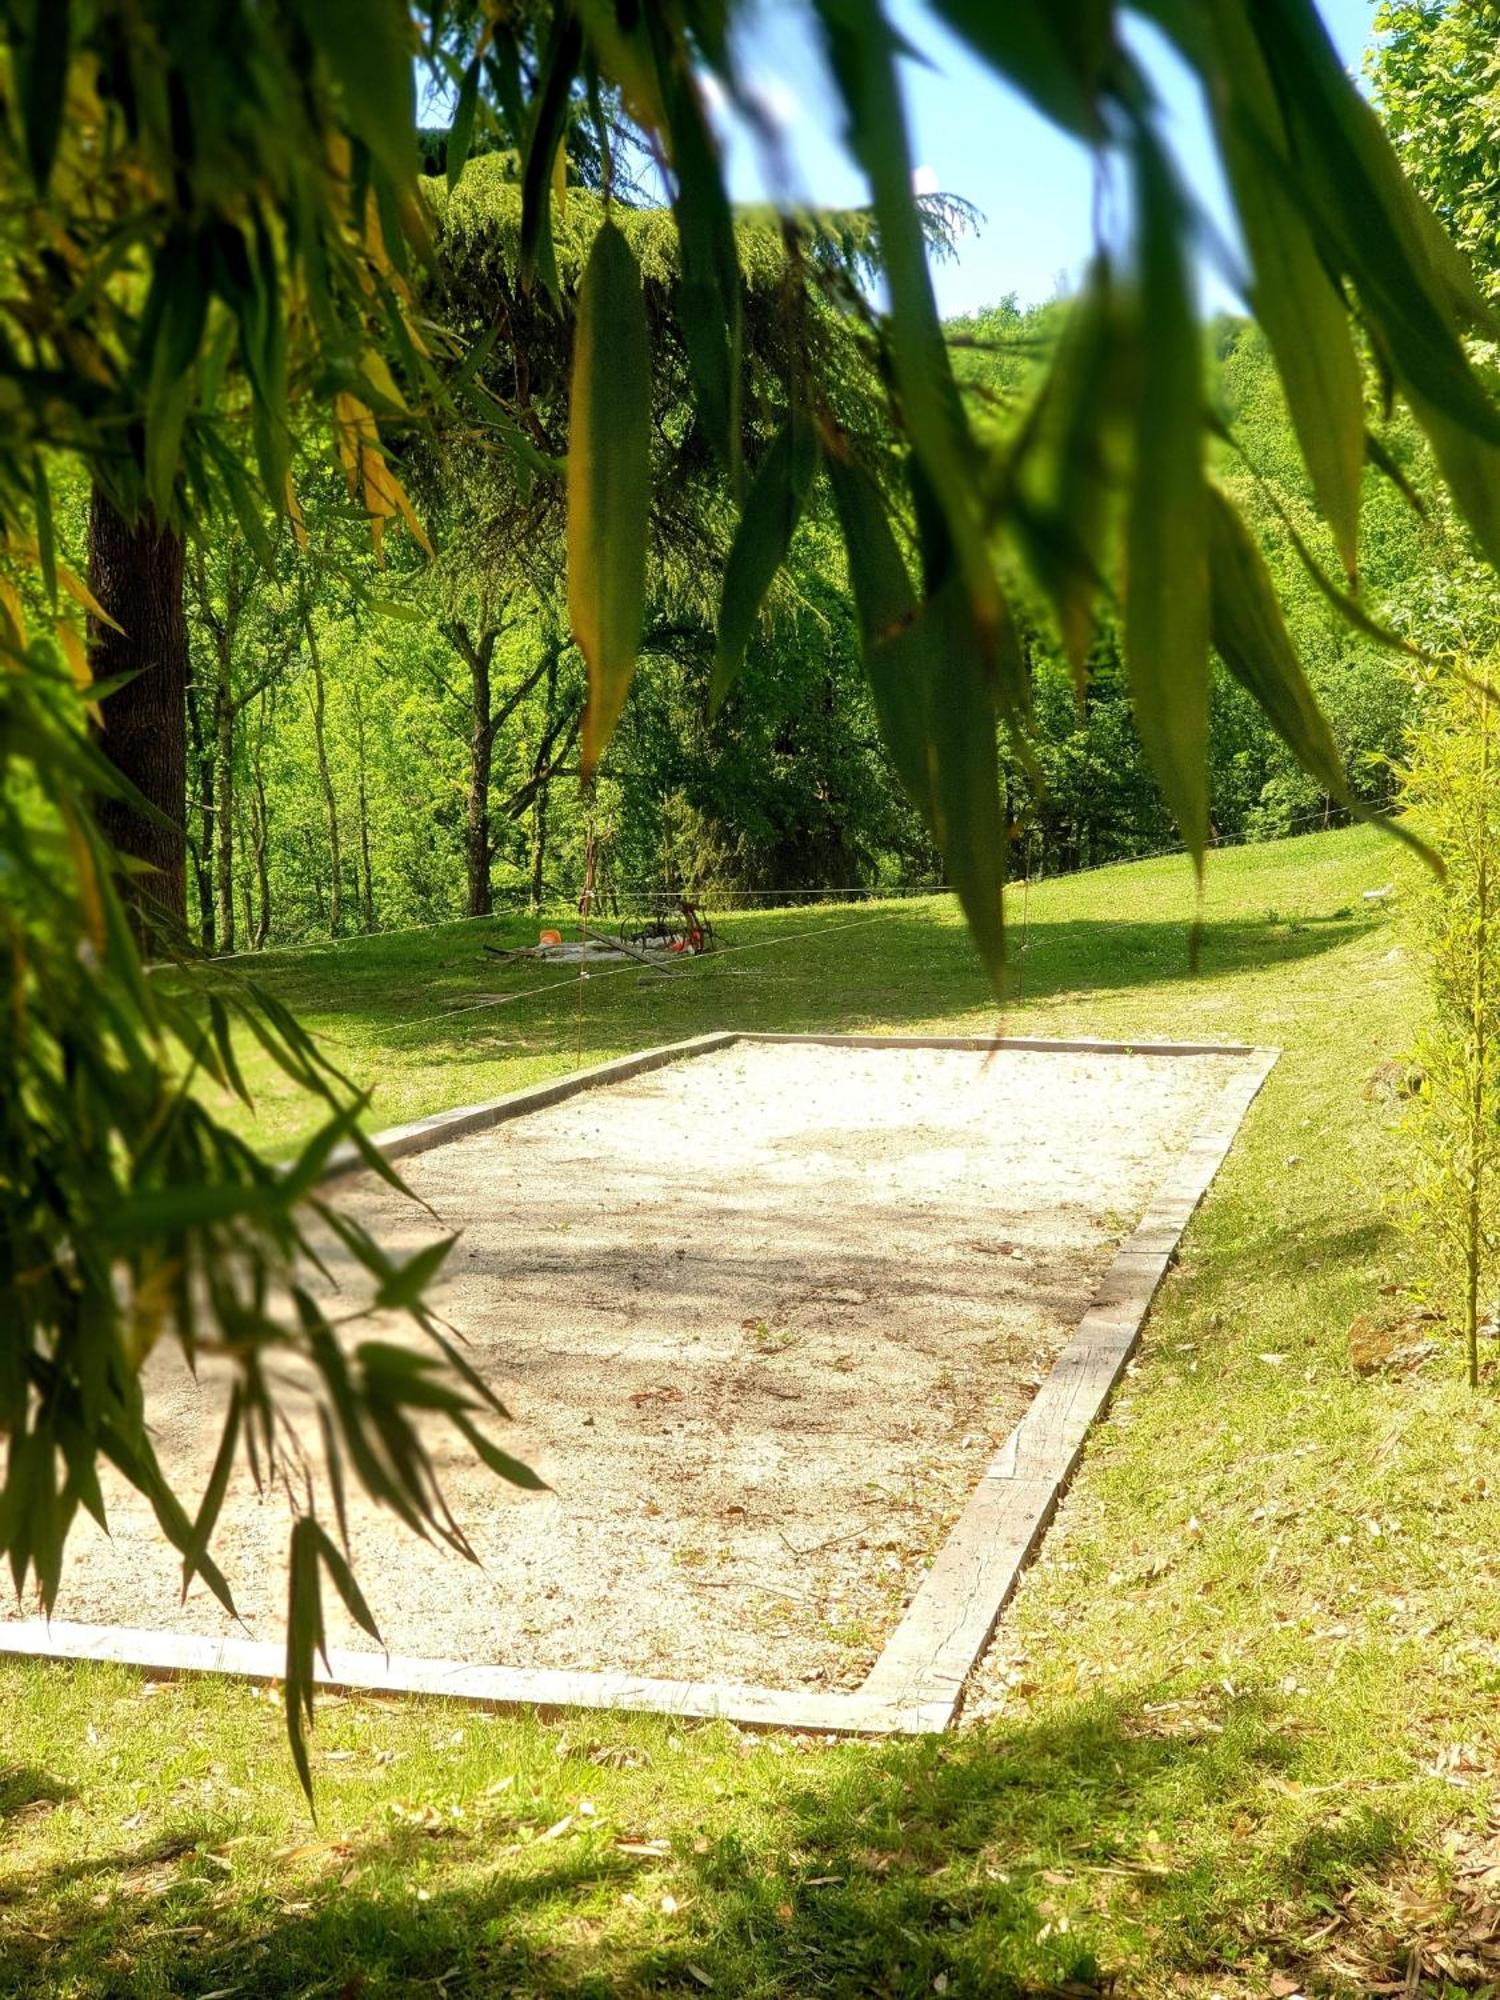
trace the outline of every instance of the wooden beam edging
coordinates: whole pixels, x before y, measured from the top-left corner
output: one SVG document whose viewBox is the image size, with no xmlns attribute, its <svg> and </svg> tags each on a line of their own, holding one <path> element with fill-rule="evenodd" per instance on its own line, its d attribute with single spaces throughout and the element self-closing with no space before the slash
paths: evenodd
<svg viewBox="0 0 1500 2000">
<path fill-rule="evenodd" d="M 1006 1050 L 1062 1054 L 1246 1057 L 1258 1053 L 1250 1045 L 1150 1041 L 1130 1042 L 1080 1038 L 954 1036 L 722 1030 L 651 1048 L 563 1074 L 480 1103 L 440 1112 L 373 1134 L 370 1141 L 387 1161 L 412 1156 L 543 1109 L 591 1089 L 607 1087 L 679 1061 L 721 1051 L 739 1042 L 855 1048 L 930 1049 L 985 1052 Z M 367 1169 L 358 1151 L 347 1143 L 334 1149 L 321 1180 L 329 1181 Z"/>
<path fill-rule="evenodd" d="M 1238 1052 L 1253 1058 L 1223 1089 L 1205 1120 L 1156 1191 L 1142 1220 L 1116 1253 L 1091 1306 L 1025 1414 L 987 1468 L 859 1692 L 896 1711 L 956 1714 L 966 1681 L 985 1650 L 1022 1570 L 1036 1550 L 1082 1454 L 1085 1438 L 1103 1410 L 1139 1339 L 1149 1307 L 1185 1229 L 1227 1154 L 1246 1112 L 1276 1062 L 1279 1050 L 1253 1048 Z"/>
<path fill-rule="evenodd" d="M 532 1113 L 592 1089 L 611 1086 L 673 1063 L 724 1049 L 742 1038 L 734 1031 L 717 1031 L 674 1043 L 662 1045 L 565 1074 L 476 1105 L 454 1108 L 372 1135 L 371 1143 L 387 1161 L 411 1156 Z M 334 1149 L 322 1178 L 324 1182 L 367 1168 L 357 1149 L 347 1143 Z"/>
<path fill-rule="evenodd" d="M 691 1720 L 724 1719 L 747 1727 L 787 1729 L 816 1734 L 887 1735 L 914 1719 L 857 1692 L 786 1691 L 749 1685 L 657 1679 L 623 1672 L 491 1666 L 333 1648 L 313 1667 L 316 1683 L 332 1690 L 433 1696 L 503 1710 L 623 1709 Z M 34 1619 L 0 1623 L 0 1656 L 123 1665 L 155 1677 L 223 1675 L 264 1683 L 281 1682 L 286 1669 L 283 1645 L 234 1637 L 222 1638 Z"/>
<path fill-rule="evenodd" d="M 787 1034 L 722 1031 L 651 1049 L 376 1135 L 374 1142 L 388 1159 L 424 1151 L 597 1088 L 741 1042 L 1106 1054 L 1224 1056 L 1245 1059 L 1117 1252 L 1087 1313 L 1026 1413 L 989 1465 L 863 1685 L 855 1691 L 796 1691 L 716 1682 L 665 1680 L 622 1672 L 499 1666 L 334 1649 L 314 1669 L 316 1682 L 331 1689 L 431 1696 L 505 1710 L 621 1710 L 813 1734 L 879 1737 L 943 1732 L 958 1713 L 964 1687 L 1078 1463 L 1084 1441 L 1129 1360 L 1156 1289 L 1279 1051 L 1231 1044 L 1133 1043 L 1035 1038 Z M 205 1673 L 276 1683 L 284 1677 L 285 1650 L 275 1643 L 33 1619 L 0 1622 L 0 1657 L 118 1664 L 159 1678 Z M 362 1167 L 353 1148 L 334 1154 L 325 1179 Z"/>
<path fill-rule="evenodd" d="M 738 1042 L 860 1048 L 929 1049 L 975 1052 L 1009 1051 L 1066 1054 L 1251 1058 L 1263 1053 L 1252 1045 L 1240 1043 L 1198 1043 L 1152 1040 L 1126 1041 L 1089 1038 L 1056 1038 L 1025 1036 L 969 1036 L 932 1034 L 787 1032 L 743 1030 L 733 1037 Z"/>
</svg>

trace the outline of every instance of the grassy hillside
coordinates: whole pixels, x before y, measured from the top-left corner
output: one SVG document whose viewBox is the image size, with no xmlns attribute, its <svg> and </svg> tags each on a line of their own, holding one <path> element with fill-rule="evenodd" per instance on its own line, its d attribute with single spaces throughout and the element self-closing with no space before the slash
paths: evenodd
<svg viewBox="0 0 1500 2000">
<path fill-rule="evenodd" d="M 1367 1079 L 1408 1044 L 1422 1007 L 1420 969 L 1406 936 L 1414 873 L 1387 840 L 1356 831 L 1222 855 L 1209 869 L 1199 966 L 1187 965 L 1194 886 L 1180 861 L 1139 864 L 1049 885 L 1030 896 L 1023 994 L 1006 1023 L 1029 1031 L 1246 1038 L 1284 1049 L 1151 1317 L 1141 1353 L 973 1690 L 965 1728 L 943 1740 L 869 1747 L 785 1741 L 605 1716 L 545 1723 L 391 1700 L 324 1702 L 316 1744 L 320 1823 L 311 1827 L 289 1768 L 275 1699 L 232 1684 L 152 1688 L 120 1670 L 1 1668 L 0 1987 L 17 1993 L 122 1994 L 892 1995 L 1122 1992 L 1144 1996 L 1473 1991 L 1500 1973 L 1500 1852 L 1490 1822 L 1500 1731 L 1500 1578 L 1494 1389 L 1468 1396 L 1453 1340 L 1410 1373 L 1357 1375 L 1349 1362 L 1350 1323 L 1401 1319 L 1414 1256 L 1387 1220 L 1397 1174 L 1391 1111 Z M 628 974 L 575 987 L 433 1025 L 445 1005 L 556 976 L 491 970 L 466 927 L 271 960 L 264 971 L 378 1089 L 376 1123 L 487 1095 L 550 1069 L 712 1026 L 993 1026 L 994 1012 L 952 912 L 935 903 L 780 914 L 726 925 L 731 951 L 668 982 Z M 268 1092 L 260 1127 L 269 1146 L 295 1133 L 296 1108 Z"/>
<path fill-rule="evenodd" d="M 719 950 L 666 972 L 598 964 L 581 983 L 573 967 L 504 963 L 484 950 L 534 943 L 538 921 L 512 916 L 236 960 L 236 975 L 263 983 L 294 1008 L 353 1082 L 374 1093 L 367 1122 L 382 1126 L 500 1093 L 556 1071 L 721 1026 L 775 1030 L 957 1029 L 990 1032 L 998 1014 L 952 899 L 930 897 L 737 913 L 717 919 Z M 1023 1023 L 1028 1031 L 1235 1037 L 1272 1034 L 1290 988 L 1320 990 L 1328 955 L 1384 936 L 1384 914 L 1362 902 L 1364 889 L 1410 879 L 1410 862 L 1391 839 L 1363 830 L 1227 851 L 1211 860 L 1202 901 L 1202 938 L 1197 977 L 1190 976 L 1190 936 L 1197 900 L 1191 868 L 1179 857 L 1117 866 L 1011 893 L 1013 933 L 1024 936 L 1014 1001 L 1001 1026 Z M 258 1104 L 252 1127 L 267 1150 L 283 1149 L 309 1128 L 309 1109 L 250 1041 L 241 1056 Z"/>
</svg>

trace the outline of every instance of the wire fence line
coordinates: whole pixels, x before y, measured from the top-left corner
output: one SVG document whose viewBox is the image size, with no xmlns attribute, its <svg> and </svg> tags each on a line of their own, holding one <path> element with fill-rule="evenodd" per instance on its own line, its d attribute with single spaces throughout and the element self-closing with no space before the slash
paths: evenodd
<svg viewBox="0 0 1500 2000">
<path fill-rule="evenodd" d="M 612 899 L 638 907 L 668 902 L 683 895 L 719 914 L 738 914 L 742 906 L 775 905 L 788 908 L 844 902 L 921 900 L 951 893 L 951 885 L 938 881 L 912 883 L 766 887 L 757 889 L 718 887 L 671 887 L 661 884 L 612 887 Z M 554 889 L 540 907 L 529 904 L 529 891 L 518 888 L 497 893 L 512 906 L 475 916 L 451 916 L 419 924 L 269 945 L 261 949 L 219 954 L 213 962 L 227 964 L 340 950 L 375 939 L 396 939 L 527 915 L 544 924 L 548 919 L 578 920 L 577 902 L 568 892 Z M 1143 852 L 1122 855 L 1076 868 L 1034 871 L 1024 865 L 1010 877 L 1013 885 L 1069 880 L 1147 861 L 1187 855 L 1187 846 L 1179 842 Z M 1254 845 L 1271 845 L 1304 829 L 1338 830 L 1346 826 L 1322 807 L 1289 818 L 1280 832 L 1266 837 L 1247 833 L 1211 838 L 1208 853 Z M 1363 816 L 1374 824 L 1398 816 L 1388 809 Z"/>
<path fill-rule="evenodd" d="M 461 1019 L 469 1015 L 517 1004 L 554 992 L 578 992 L 585 980 L 590 984 L 633 972 L 639 977 L 643 972 L 658 973 L 665 980 L 691 979 L 696 973 L 700 976 L 727 957 L 795 942 L 799 940 L 867 928 L 882 921 L 887 912 L 852 919 L 837 924 L 817 926 L 716 948 L 710 953 L 646 968 L 637 960 L 592 971 L 583 961 L 569 977 L 445 1009 L 395 1024 L 389 1035 L 397 1037 L 411 1030 Z"/>
</svg>

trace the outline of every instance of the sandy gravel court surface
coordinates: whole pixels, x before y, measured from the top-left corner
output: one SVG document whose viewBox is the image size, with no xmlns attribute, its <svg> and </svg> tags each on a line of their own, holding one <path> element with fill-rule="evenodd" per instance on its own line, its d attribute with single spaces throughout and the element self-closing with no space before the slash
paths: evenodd
<svg viewBox="0 0 1500 2000">
<path fill-rule="evenodd" d="M 850 1048 L 742 1043 L 574 1099 L 404 1161 L 406 1179 L 461 1238 L 433 1299 L 513 1413 L 501 1443 L 544 1473 L 554 1491 L 533 1497 L 499 1485 L 459 1447 L 442 1453 L 450 1497 L 483 1566 L 421 1546 L 374 1508 L 352 1508 L 355 1562 L 392 1652 L 517 1666 L 593 1668 L 793 1686 L 852 1687 L 863 1677 L 980 1472 L 1078 1322 L 1108 1261 L 1232 1073 L 1225 1058 Z M 79 1621 L 214 1633 L 232 1628 L 200 1586 L 180 1605 L 177 1569 L 143 1506 L 114 1490 L 110 1541 L 85 1521 L 71 1549 L 56 1615 Z M 284 1604 L 285 1505 L 259 1502 L 246 1474 L 227 1499 L 216 1547 L 252 1637 L 280 1639 Z M 163 1355 L 149 1371 L 148 1406 L 171 1477 L 194 1506 L 213 1459 L 222 1386 Z M 436 1233 L 430 1218 L 367 1175 L 341 1183 L 338 1196 L 390 1249 L 407 1253 Z M 330 1637 L 369 1647 L 329 1604 Z"/>
</svg>

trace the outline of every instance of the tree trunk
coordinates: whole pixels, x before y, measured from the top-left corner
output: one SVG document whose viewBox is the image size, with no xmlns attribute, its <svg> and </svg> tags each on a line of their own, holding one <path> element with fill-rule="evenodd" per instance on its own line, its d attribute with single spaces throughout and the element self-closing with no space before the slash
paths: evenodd
<svg viewBox="0 0 1500 2000">
<path fill-rule="evenodd" d="M 491 712 L 491 662 L 497 633 L 493 630 L 482 631 L 476 644 L 463 625 L 456 622 L 445 628 L 445 634 L 465 660 L 470 674 L 469 770 L 465 826 L 465 855 L 467 882 L 466 914 L 472 918 L 492 914 L 490 813 L 489 798 L 495 725 Z"/>
<path fill-rule="evenodd" d="M 142 914 L 148 897 L 181 923 L 186 917 L 186 734 L 187 632 L 183 604 L 184 548 L 182 537 L 147 514 L 129 524 L 102 492 L 95 488 L 90 506 L 88 566 L 91 591 L 123 631 L 93 619 L 91 626 L 91 669 L 98 681 L 126 673 L 135 676 L 105 700 L 99 742 L 106 757 L 161 816 L 160 821 L 144 817 L 123 800 L 101 796 L 94 814 L 102 835 L 118 851 L 146 863 L 149 872 L 126 882 L 126 893 Z"/>
<path fill-rule="evenodd" d="M 262 691 L 251 759 L 251 796 L 250 800 L 251 848 L 255 871 L 258 900 L 252 943 L 255 950 L 263 950 L 268 942 L 272 915 L 271 891 L 268 861 L 269 817 L 264 779 L 263 752 L 268 721 L 274 712 L 274 693 L 270 699 Z"/>
<path fill-rule="evenodd" d="M 233 748 L 235 712 L 228 679 L 229 661 L 223 656 L 215 691 L 214 713 L 216 749 L 214 823 L 215 846 L 214 865 L 216 891 L 218 950 L 227 954 L 235 949 L 234 879 L 233 874 L 234 834 Z"/>
<path fill-rule="evenodd" d="M 370 854 L 367 782 L 367 758 L 365 724 L 361 694 L 357 682 L 353 689 L 353 706 L 356 728 L 359 859 L 362 865 L 360 886 L 363 928 L 366 934 L 372 934 L 376 927 Z"/>
<path fill-rule="evenodd" d="M 342 930 L 341 848 L 337 803 L 326 749 L 325 726 L 326 691 L 311 616 L 304 606 L 303 619 L 314 682 L 313 721 L 317 762 L 327 821 L 330 864 L 329 909 L 329 928 L 332 935 L 339 936 Z"/>
<path fill-rule="evenodd" d="M 199 704 L 197 675 L 191 674 L 185 708 L 190 752 L 197 785 L 196 797 L 189 802 L 188 845 L 198 910 L 200 944 L 205 953 L 212 954 L 215 948 L 215 919 L 212 857 L 214 750 L 211 734 L 204 732 Z M 197 811 L 197 834 L 192 831 L 191 809 Z"/>
<path fill-rule="evenodd" d="M 239 884 L 241 908 L 241 933 L 248 942 L 254 935 L 254 909 L 251 878 L 247 872 Z M 235 813 L 239 853 L 243 855 L 251 850 L 253 837 L 251 828 L 247 823 L 243 797 L 237 795 L 235 801 Z M 253 822 L 253 805 L 250 816 Z"/>
<path fill-rule="evenodd" d="M 531 906 L 534 912 L 540 912 L 545 896 L 545 860 L 550 786 L 544 781 L 538 784 L 533 800 Z M 539 777 L 542 769 L 541 758 L 551 738 L 553 717 L 556 703 L 558 659 L 554 652 L 549 662 L 542 731 L 537 762 L 532 777 Z"/>
</svg>

